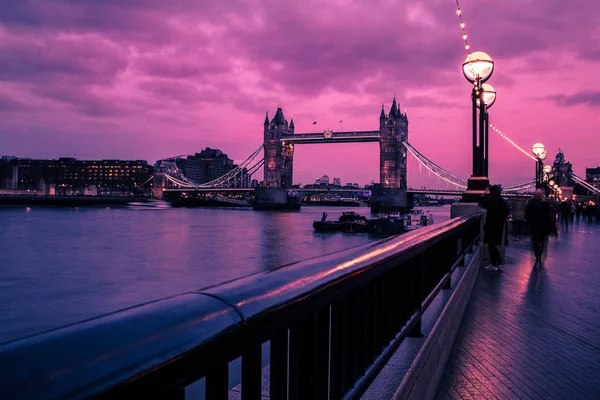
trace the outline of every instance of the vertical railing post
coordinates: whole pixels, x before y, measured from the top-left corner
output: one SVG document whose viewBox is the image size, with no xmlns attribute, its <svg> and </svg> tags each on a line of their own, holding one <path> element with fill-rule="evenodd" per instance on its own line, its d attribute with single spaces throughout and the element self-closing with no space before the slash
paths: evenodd
<svg viewBox="0 0 600 400">
<path fill-rule="evenodd" d="M 333 303 L 331 307 L 331 352 L 329 361 L 330 375 L 329 389 L 330 399 L 337 400 L 342 398 L 342 366 L 343 344 L 343 301 L 341 300 Z"/>
<path fill-rule="evenodd" d="M 328 399 L 329 371 L 330 345 L 330 325 L 331 307 L 327 306 L 326 308 L 318 312 L 316 319 L 316 340 L 315 393 L 314 398 L 315 400 Z"/>
<path fill-rule="evenodd" d="M 447 274 L 448 274 L 448 278 L 443 288 L 444 289 L 452 289 L 452 269 L 454 262 L 456 249 L 454 245 L 455 242 L 453 237 L 447 239 L 447 241 L 444 247 L 444 264 L 445 262 L 444 268 Z"/>
<path fill-rule="evenodd" d="M 416 259 L 412 266 L 413 273 L 412 276 L 416 284 L 414 285 L 415 289 L 411 300 L 413 305 L 413 310 L 419 312 L 418 320 L 409 334 L 409 337 L 416 338 L 423 337 L 422 330 L 422 318 L 421 318 L 423 294 L 424 276 L 426 262 L 424 253 L 420 253 L 416 258 Z"/>
<path fill-rule="evenodd" d="M 290 359 L 289 366 L 290 370 L 289 375 L 289 398 L 293 400 L 302 400 L 310 398 L 314 398 L 315 390 L 316 348 L 316 317 L 314 315 L 303 319 L 290 329 L 290 334 L 289 355 Z"/>
<path fill-rule="evenodd" d="M 223 400 L 228 400 L 228 362 L 219 362 L 209 368 L 209 372 L 206 377 L 206 399 Z"/>
<path fill-rule="evenodd" d="M 373 323 L 374 319 L 373 308 L 373 302 L 374 290 L 372 282 L 371 284 L 368 284 L 365 290 L 365 295 L 364 306 L 366 311 L 365 314 L 364 335 L 364 358 L 367 365 L 371 364 L 376 357 L 373 344 Z"/>
<path fill-rule="evenodd" d="M 353 296 L 353 304 L 354 302 L 352 317 L 352 331 L 354 352 L 353 369 L 353 382 L 363 375 L 365 368 L 365 359 L 364 348 L 366 347 L 365 338 L 365 315 L 366 311 L 365 302 L 365 291 L 363 289 L 357 291 Z"/>
<path fill-rule="evenodd" d="M 255 344 L 253 343 L 248 345 L 248 346 L 242 355 L 242 400 L 261 400 L 261 395 L 262 368 L 261 365 L 261 344 L 259 343 Z"/>
<path fill-rule="evenodd" d="M 274 400 L 284 400 L 288 398 L 288 387 L 287 383 L 288 379 L 288 329 L 281 329 L 274 334 L 271 340 L 270 345 L 270 398 Z"/>
</svg>

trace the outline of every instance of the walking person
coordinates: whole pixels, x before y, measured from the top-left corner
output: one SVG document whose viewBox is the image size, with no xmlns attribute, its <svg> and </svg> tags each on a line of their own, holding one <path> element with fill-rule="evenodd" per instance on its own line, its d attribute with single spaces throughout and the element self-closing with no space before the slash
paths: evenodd
<svg viewBox="0 0 600 400">
<path fill-rule="evenodd" d="M 520 240 L 522 235 L 525 222 L 525 213 L 526 203 L 525 199 L 513 199 L 511 202 L 511 206 L 513 226 L 513 239 L 516 241 Z"/>
<path fill-rule="evenodd" d="M 569 219 L 570 207 L 568 203 L 569 202 L 563 201 L 560 205 L 561 218 L 561 222 L 565 229 L 565 231 L 568 231 L 569 223 Z"/>
<path fill-rule="evenodd" d="M 509 212 L 508 207 L 501 195 L 500 188 L 495 185 L 488 188 L 480 200 L 479 205 L 487 210 L 486 221 L 484 227 L 484 243 L 488 243 L 491 264 L 485 267 L 487 270 L 498 271 L 502 272 L 504 270 L 503 261 L 498 248 L 502 240 L 505 222 Z"/>
<path fill-rule="evenodd" d="M 574 224 L 576 213 L 576 207 L 573 201 L 571 199 L 568 204 L 569 204 L 569 222 L 572 226 Z"/>
<path fill-rule="evenodd" d="M 537 190 L 534 195 L 533 199 L 528 204 L 526 210 L 526 219 L 530 226 L 534 253 L 536 259 L 535 264 L 537 266 L 541 266 L 545 249 L 546 239 L 549 234 L 556 234 L 556 228 L 555 223 L 550 217 L 550 211 L 548 203 L 543 199 L 543 190 Z"/>
</svg>

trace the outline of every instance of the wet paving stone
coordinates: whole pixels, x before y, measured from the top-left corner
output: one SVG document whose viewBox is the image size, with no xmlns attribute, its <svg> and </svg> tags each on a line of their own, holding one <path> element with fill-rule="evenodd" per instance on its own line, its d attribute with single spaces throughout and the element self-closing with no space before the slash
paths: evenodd
<svg viewBox="0 0 600 400">
<path fill-rule="evenodd" d="M 579 222 L 569 227 L 568 231 L 561 226 L 558 238 L 549 238 L 546 261 L 542 267 L 535 266 L 529 238 L 509 239 L 504 274 L 481 269 L 439 391 L 438 399 L 458 398 L 505 399 L 600 399 L 600 225 Z"/>
</svg>

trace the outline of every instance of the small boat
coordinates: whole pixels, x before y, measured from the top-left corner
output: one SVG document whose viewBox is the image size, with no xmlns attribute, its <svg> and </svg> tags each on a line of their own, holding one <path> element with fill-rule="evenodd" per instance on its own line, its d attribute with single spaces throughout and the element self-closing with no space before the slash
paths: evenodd
<svg viewBox="0 0 600 400">
<path fill-rule="evenodd" d="M 336 221 L 330 221 L 322 220 L 320 221 L 313 221 L 313 226 L 314 230 L 318 232 L 322 232 L 341 231 L 344 224 L 344 223 Z"/>
<path fill-rule="evenodd" d="M 353 211 L 347 211 L 342 214 L 337 221 L 327 221 L 327 213 L 324 213 L 320 221 L 313 221 L 313 229 L 318 232 L 335 231 L 358 232 L 366 232 L 367 218 Z"/>
<path fill-rule="evenodd" d="M 362 219 L 358 219 L 358 220 L 343 222 L 342 231 L 346 232 L 355 233 L 363 233 L 368 231 L 368 222 Z"/>
<path fill-rule="evenodd" d="M 393 213 L 385 217 L 381 217 L 377 219 L 369 221 L 367 231 L 368 233 L 377 234 L 384 234 L 389 235 L 398 234 L 404 232 L 404 223 L 400 215 L 401 214 Z"/>
<path fill-rule="evenodd" d="M 342 216 L 339 217 L 339 221 L 342 222 L 351 222 L 362 221 L 367 222 L 367 218 L 353 211 L 347 211 L 342 213 Z"/>
<path fill-rule="evenodd" d="M 413 230 L 423 226 L 428 226 L 434 224 L 433 216 L 429 212 L 425 213 L 422 209 L 413 209 L 410 213 L 405 215 L 405 222 L 404 220 L 406 230 Z"/>
</svg>

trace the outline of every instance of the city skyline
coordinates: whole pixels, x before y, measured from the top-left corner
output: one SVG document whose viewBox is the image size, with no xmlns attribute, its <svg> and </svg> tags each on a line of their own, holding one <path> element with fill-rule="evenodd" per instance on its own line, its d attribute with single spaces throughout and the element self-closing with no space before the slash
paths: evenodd
<svg viewBox="0 0 600 400">
<path fill-rule="evenodd" d="M 36 158 L 76 157 L 82 159 L 144 159 L 150 162 L 173 155 L 192 154 L 205 147 L 219 148 L 236 160 L 242 160 L 260 144 L 265 110 L 272 116 L 280 102 L 287 118 L 294 118 L 297 132 L 322 132 L 325 128 L 351 130 L 376 129 L 382 101 L 388 110 L 394 94 L 409 117 L 409 141 L 439 165 L 466 178 L 470 173 L 470 87 L 459 71 L 465 55 L 453 0 L 398 2 L 268 2 L 235 1 L 224 4 L 184 1 L 127 1 L 80 5 L 64 0 L 7 2 L 0 5 L 1 62 L 0 75 L 0 101 L 2 154 Z M 490 121 L 527 150 L 538 140 L 547 145 L 550 162 L 561 147 L 577 174 L 585 176 L 585 167 L 597 166 L 600 161 L 593 147 L 593 127 L 599 123 L 600 91 L 589 79 L 600 62 L 599 30 L 594 23 L 600 4 L 581 4 L 576 8 L 551 0 L 464 3 L 462 7 L 472 50 L 485 50 L 496 60 L 496 70 L 490 81 L 498 92 L 498 100 L 490 112 Z M 347 176 L 349 181 L 364 183 L 378 180 L 378 145 L 361 143 L 335 146 L 307 145 L 296 150 L 294 182 L 309 182 L 326 169 L 330 176 Z M 491 130 L 490 180 L 511 185 L 534 178 L 534 164 Z M 419 173 L 414 163 L 409 165 L 409 186 L 419 186 Z"/>
</svg>

